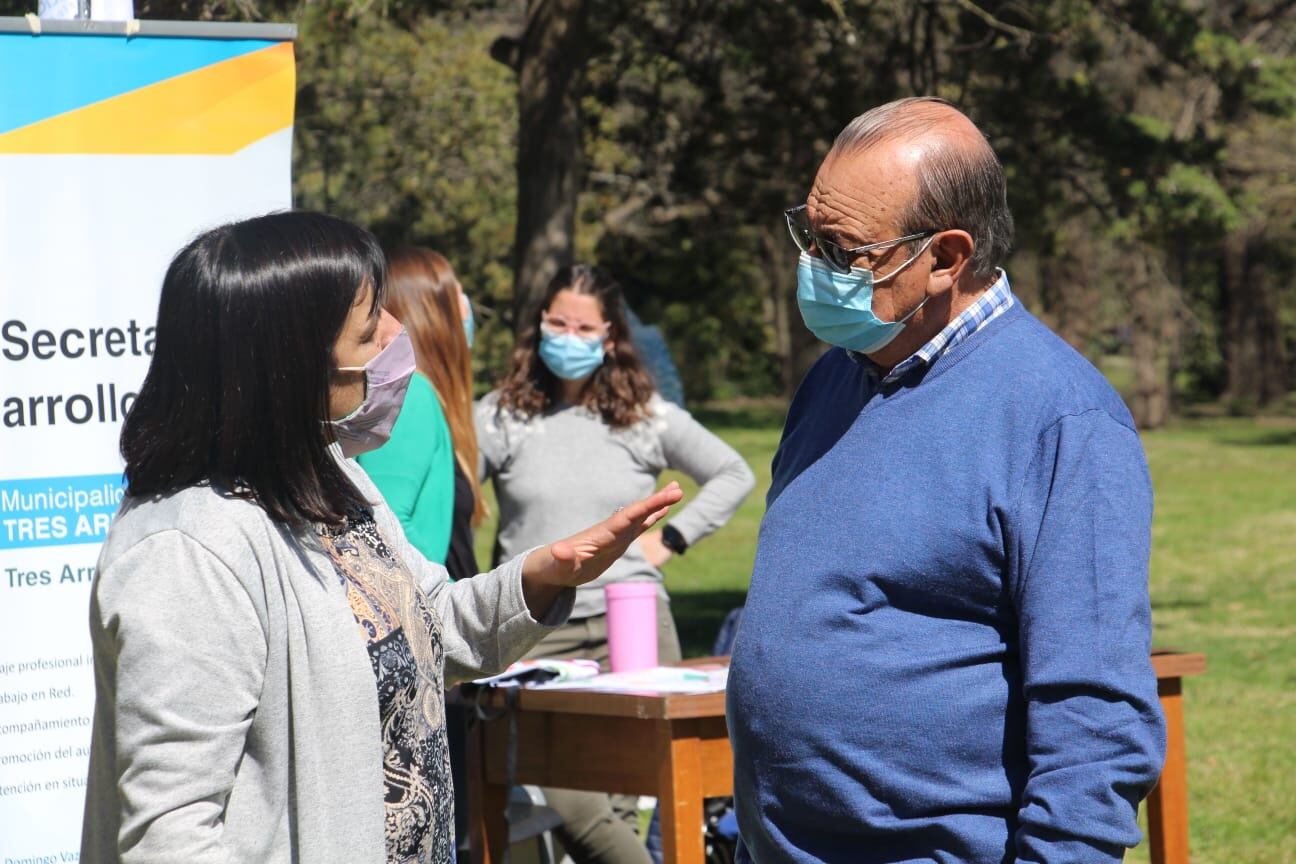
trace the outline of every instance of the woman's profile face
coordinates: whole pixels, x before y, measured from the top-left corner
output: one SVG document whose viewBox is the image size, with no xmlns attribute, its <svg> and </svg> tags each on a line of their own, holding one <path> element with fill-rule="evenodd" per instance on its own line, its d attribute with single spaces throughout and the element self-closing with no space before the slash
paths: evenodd
<svg viewBox="0 0 1296 864">
<path fill-rule="evenodd" d="M 609 334 L 610 328 L 604 316 L 600 302 L 596 297 L 586 294 L 581 294 L 571 290 L 561 290 L 554 296 L 548 308 L 541 313 L 541 321 L 550 331 L 561 331 L 573 334 L 591 342 L 599 336 L 604 336 L 603 344 L 605 352 L 611 352 L 614 343 Z"/>
<path fill-rule="evenodd" d="M 372 309 L 373 288 L 367 285 L 357 296 L 333 348 L 334 368 L 364 366 L 386 347 L 400 332 L 401 324 L 383 308 Z M 340 371 L 334 373 L 330 381 L 329 406 L 330 419 L 336 420 L 344 418 L 360 406 L 365 397 L 366 377 L 364 371 Z"/>
</svg>

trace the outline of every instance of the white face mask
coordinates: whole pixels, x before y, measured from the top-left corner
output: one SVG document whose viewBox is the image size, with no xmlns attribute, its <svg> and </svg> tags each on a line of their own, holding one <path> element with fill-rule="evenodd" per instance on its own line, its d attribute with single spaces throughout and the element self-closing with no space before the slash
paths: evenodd
<svg viewBox="0 0 1296 864">
<path fill-rule="evenodd" d="M 400 411 L 411 378 L 416 368 L 415 354 L 408 333 L 402 330 L 387 346 L 362 367 L 339 367 L 337 371 L 365 372 L 366 380 L 366 392 L 363 402 L 346 417 L 330 422 L 344 455 L 349 458 L 377 449 L 388 441 Z"/>
</svg>

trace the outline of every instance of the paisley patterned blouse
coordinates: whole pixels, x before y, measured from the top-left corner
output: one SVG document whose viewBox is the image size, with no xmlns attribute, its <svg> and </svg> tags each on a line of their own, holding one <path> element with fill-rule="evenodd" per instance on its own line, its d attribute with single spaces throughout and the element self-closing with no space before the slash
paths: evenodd
<svg viewBox="0 0 1296 864">
<path fill-rule="evenodd" d="M 385 786 L 387 861 L 391 864 L 454 864 L 453 793 L 444 717 L 442 625 L 405 566 L 388 548 L 370 512 L 355 514 L 341 528 L 318 528 L 320 538 L 347 593 L 350 607 L 366 644 L 377 683 L 382 734 Z"/>
</svg>

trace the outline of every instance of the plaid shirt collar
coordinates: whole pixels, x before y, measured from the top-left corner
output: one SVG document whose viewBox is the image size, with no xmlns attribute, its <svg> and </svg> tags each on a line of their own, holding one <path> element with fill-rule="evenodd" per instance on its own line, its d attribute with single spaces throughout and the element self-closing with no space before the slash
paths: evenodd
<svg viewBox="0 0 1296 864">
<path fill-rule="evenodd" d="M 966 339 L 1011 308 L 1015 302 L 1006 273 L 1000 269 L 998 279 L 971 306 L 955 318 L 932 339 L 896 366 L 880 380 L 883 385 L 895 383 L 917 368 L 934 364 L 942 355 Z M 877 368 L 866 356 L 851 351 L 851 356 L 867 366 Z"/>
</svg>

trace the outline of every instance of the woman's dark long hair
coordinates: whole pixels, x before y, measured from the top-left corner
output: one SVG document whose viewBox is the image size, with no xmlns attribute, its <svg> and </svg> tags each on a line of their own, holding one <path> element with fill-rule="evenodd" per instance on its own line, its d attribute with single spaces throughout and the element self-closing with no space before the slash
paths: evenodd
<svg viewBox="0 0 1296 864">
<path fill-rule="evenodd" d="M 225 225 L 202 234 L 177 253 L 165 275 L 159 303 L 155 351 L 143 386 L 125 422 L 120 440 L 128 492 L 133 498 L 156 495 L 211 481 L 260 505 L 274 520 L 298 527 L 307 522 L 337 524 L 366 501 L 326 450 L 334 438 L 329 423 L 329 378 L 334 365 L 333 348 L 352 307 L 366 287 L 373 287 L 372 312 L 384 301 L 386 262 L 377 240 L 365 230 L 335 217 L 309 212 L 283 212 Z"/>
<path fill-rule="evenodd" d="M 655 391 L 653 380 L 636 353 L 625 312 L 622 290 L 613 277 L 601 267 L 579 264 L 561 268 L 550 282 L 536 316 L 519 338 L 511 358 L 510 370 L 500 386 L 499 407 L 529 418 L 553 405 L 558 392 L 558 380 L 539 357 L 539 317 L 548 310 L 557 294 L 565 290 L 593 297 L 598 301 L 604 319 L 610 326 L 608 337 L 615 345 L 582 391 L 582 404 L 596 413 L 612 428 L 626 428 L 645 418 L 649 401 Z"/>
</svg>

